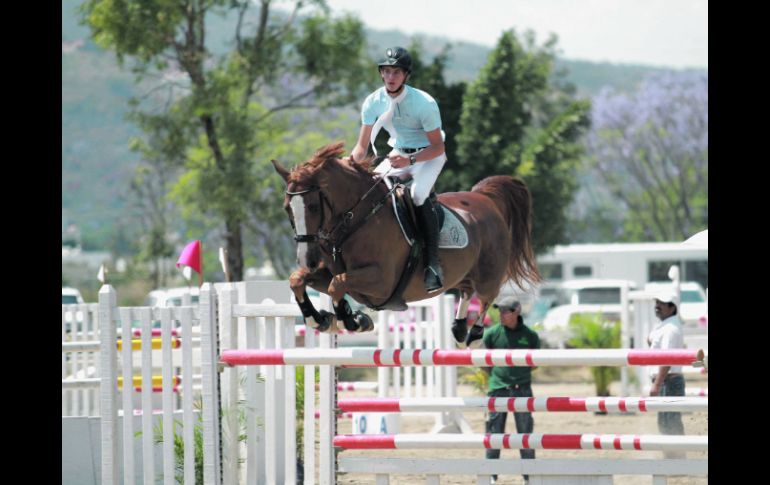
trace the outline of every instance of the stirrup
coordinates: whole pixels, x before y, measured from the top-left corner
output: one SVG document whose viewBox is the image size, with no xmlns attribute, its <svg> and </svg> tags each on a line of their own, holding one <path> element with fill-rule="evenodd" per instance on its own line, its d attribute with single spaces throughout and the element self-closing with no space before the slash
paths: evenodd
<svg viewBox="0 0 770 485">
<path fill-rule="evenodd" d="M 430 264 L 425 268 L 424 283 L 426 291 L 431 292 L 441 289 L 443 285 L 442 275 L 440 275 L 440 270 L 438 273 Z M 430 282 L 433 283 L 429 285 L 429 280 L 432 276 L 435 280 Z"/>
</svg>

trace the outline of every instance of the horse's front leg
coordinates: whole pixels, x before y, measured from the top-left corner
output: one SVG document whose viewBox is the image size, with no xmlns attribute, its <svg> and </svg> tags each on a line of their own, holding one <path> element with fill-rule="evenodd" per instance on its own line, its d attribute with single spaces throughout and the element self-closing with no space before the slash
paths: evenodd
<svg viewBox="0 0 770 485">
<path fill-rule="evenodd" d="M 328 285 L 332 278 L 331 272 L 324 268 L 312 273 L 308 268 L 298 268 L 289 278 L 290 286 L 307 325 L 321 332 L 325 332 L 330 329 L 334 321 L 333 314 L 325 310 L 316 310 L 308 296 L 306 290 L 306 285 L 316 286 L 320 284 L 322 288 Z"/>
<path fill-rule="evenodd" d="M 359 268 L 334 276 L 328 288 L 328 294 L 332 297 L 335 313 L 338 320 L 343 322 L 345 329 L 360 332 L 371 331 L 374 327 L 372 320 L 369 316 L 360 311 L 353 312 L 344 297 L 350 289 L 369 295 L 375 299 L 388 298 L 381 286 L 381 272 L 379 266 L 374 265 Z"/>
</svg>

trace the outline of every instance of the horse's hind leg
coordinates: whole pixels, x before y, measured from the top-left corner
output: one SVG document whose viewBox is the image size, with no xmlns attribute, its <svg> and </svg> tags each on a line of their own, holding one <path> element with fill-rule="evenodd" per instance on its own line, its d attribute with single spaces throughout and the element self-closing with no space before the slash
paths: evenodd
<svg viewBox="0 0 770 485">
<path fill-rule="evenodd" d="M 459 346 L 464 346 L 466 337 L 468 333 L 467 317 L 467 313 L 470 301 L 471 295 L 469 292 L 461 291 L 461 296 L 455 319 L 452 325 L 451 330 L 455 340 Z"/>
</svg>

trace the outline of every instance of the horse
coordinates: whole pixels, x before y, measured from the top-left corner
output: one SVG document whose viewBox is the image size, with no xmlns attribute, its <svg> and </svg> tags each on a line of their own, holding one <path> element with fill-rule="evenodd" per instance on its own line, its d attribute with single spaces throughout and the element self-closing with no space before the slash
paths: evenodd
<svg viewBox="0 0 770 485">
<path fill-rule="evenodd" d="M 357 162 L 342 157 L 344 142 L 337 142 L 319 149 L 311 159 L 289 171 L 276 160 L 270 160 L 287 185 L 283 204 L 295 233 L 298 267 L 289 277 L 290 286 L 308 326 L 324 331 L 343 323 L 346 330 L 368 331 L 374 328 L 370 317 L 361 311 L 353 312 L 344 298 L 346 294 L 370 308 L 406 308 L 403 303 L 425 299 L 452 289 L 459 289 L 460 301 L 452 328 L 453 335 L 459 346 L 478 347 L 482 336 L 484 316 L 505 282 L 511 280 L 522 286 L 523 282 L 535 283 L 541 280 L 534 257 L 531 238 L 531 194 L 522 180 L 511 176 L 495 175 L 481 180 L 468 192 L 441 193 L 437 196 L 438 202 L 456 215 L 467 233 L 467 243 L 463 248 L 439 249 L 444 275 L 444 287 L 430 294 L 426 292 L 422 281 L 423 265 L 421 258 L 408 281 L 398 284 L 411 250 L 392 208 L 391 191 L 383 178 L 372 174 L 372 158 Z M 314 308 L 306 293 L 306 285 L 332 297 L 334 314 Z M 468 332 L 467 309 L 474 291 L 482 304 L 479 317 Z M 397 289 L 402 289 L 401 295 L 394 295 Z"/>
</svg>

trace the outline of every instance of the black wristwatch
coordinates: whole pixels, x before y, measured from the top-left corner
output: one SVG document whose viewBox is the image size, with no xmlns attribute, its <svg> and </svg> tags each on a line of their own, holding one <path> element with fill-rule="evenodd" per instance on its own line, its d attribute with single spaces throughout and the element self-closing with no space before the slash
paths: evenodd
<svg viewBox="0 0 770 485">
<path fill-rule="evenodd" d="M 409 154 L 410 165 L 414 165 L 417 161 L 416 159 L 416 155 L 412 154 L 410 156 Z"/>
</svg>

